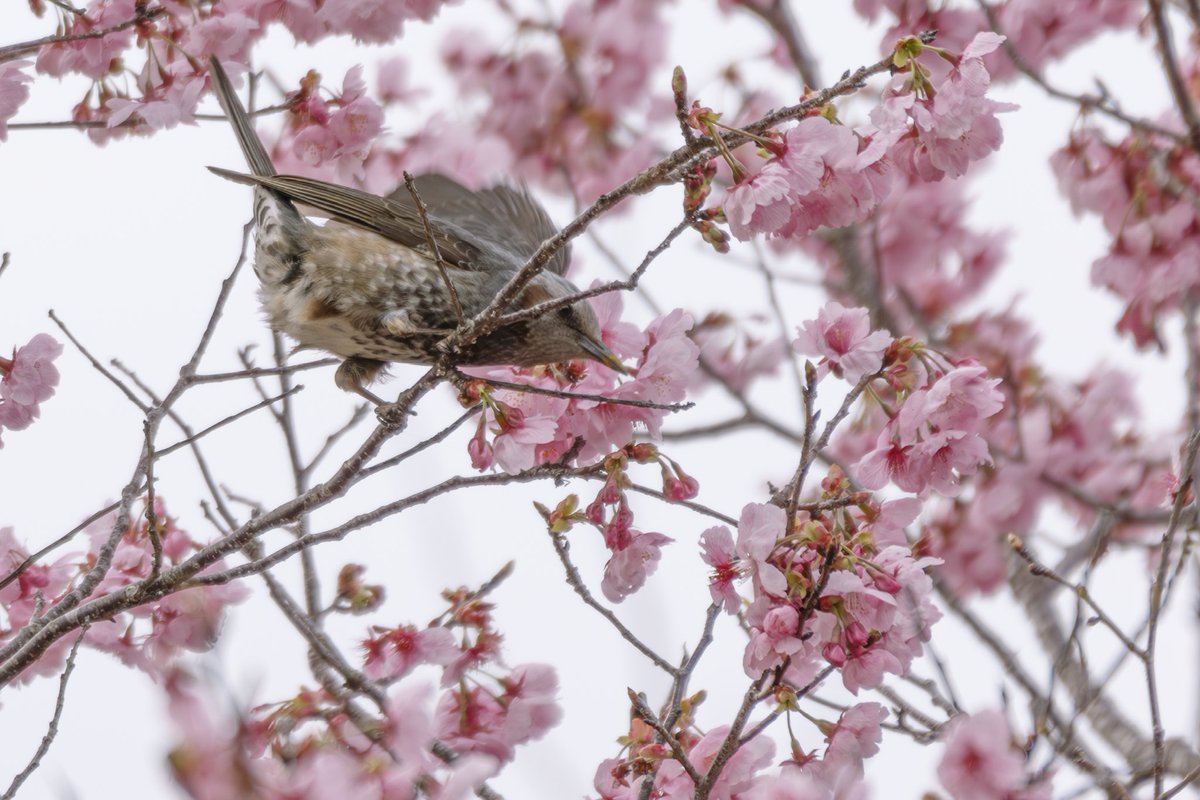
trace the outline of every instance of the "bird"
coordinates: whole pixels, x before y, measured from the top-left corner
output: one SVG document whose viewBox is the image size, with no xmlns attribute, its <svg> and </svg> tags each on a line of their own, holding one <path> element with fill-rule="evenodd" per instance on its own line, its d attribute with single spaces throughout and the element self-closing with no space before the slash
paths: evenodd
<svg viewBox="0 0 1200 800">
<path fill-rule="evenodd" d="M 461 324 L 454 295 L 466 320 L 484 310 L 541 245 L 558 232 L 546 211 L 525 189 L 501 184 L 475 192 L 443 174 L 429 173 L 412 180 L 426 209 L 425 220 L 412 193 L 404 185 L 386 197 L 312 178 L 278 174 L 219 60 L 213 57 L 209 71 L 215 94 L 232 126 L 249 168 L 250 174 L 209 166 L 218 176 L 254 187 L 255 261 L 260 303 L 270 326 L 294 340 L 298 349 L 321 349 L 343 359 L 335 374 L 336 385 L 381 405 L 382 401 L 367 389 L 391 363 L 433 364 L 445 355 L 439 344 Z M 627 375 L 620 358 L 603 343 L 599 322 L 590 304 L 582 299 L 531 319 L 503 326 L 480 337 L 456 354 L 455 366 L 536 366 L 587 358 Z M 504 311 L 515 312 L 580 292 L 564 275 L 570 254 L 563 247 Z M 327 217 L 325 224 L 314 223 L 308 216 Z"/>
</svg>

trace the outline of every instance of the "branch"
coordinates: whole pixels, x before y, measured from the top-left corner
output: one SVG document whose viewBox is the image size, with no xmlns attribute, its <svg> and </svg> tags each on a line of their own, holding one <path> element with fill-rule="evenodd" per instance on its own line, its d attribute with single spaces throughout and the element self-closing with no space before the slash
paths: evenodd
<svg viewBox="0 0 1200 800">
<path fill-rule="evenodd" d="M 599 603 L 587 588 L 569 556 L 569 546 L 563 534 L 549 532 L 550 537 L 556 553 L 564 567 L 567 582 L 586 604 L 607 620 L 617 630 L 618 634 L 658 667 L 673 677 L 678 677 L 679 670 L 646 645 L 622 623 L 612 611 Z"/>
<path fill-rule="evenodd" d="M 437 243 L 429 220 L 426 206 L 417 189 L 411 172 L 403 171 L 404 182 L 413 199 L 423 225 L 427 243 L 443 281 L 452 305 L 459 326 L 463 325 L 464 315 L 457 291 L 449 276 L 448 270 Z"/>
<path fill-rule="evenodd" d="M 571 392 L 540 387 L 532 385 L 484 377 L 472 376 L 459 372 L 455 373 L 465 381 L 477 380 L 499 388 L 521 392 L 571 399 L 588 400 L 606 404 L 655 409 L 675 412 L 689 410 L 695 406 L 694 402 L 662 403 L 645 400 L 616 398 L 598 394 Z"/>
<path fill-rule="evenodd" d="M 21 43 L 0 47 L 0 63 L 17 59 L 35 52 L 45 46 L 101 38 L 117 32 L 123 31 L 152 20 L 165 13 L 166 9 L 162 7 L 148 9 L 136 4 L 136 14 L 133 18 L 105 28 L 78 34 L 53 35 Z"/>
<path fill-rule="evenodd" d="M 23 783 L 40 765 L 41 761 L 48 751 L 57 735 L 59 722 L 65 706 L 65 693 L 69 679 L 74 669 L 77 653 L 86 632 L 86 627 L 75 639 L 65 663 L 64 670 L 60 676 L 54 711 L 46 732 L 33 756 L 25 768 L 13 779 L 4 795 L 0 796 L 0 800 L 12 800 Z"/>
<path fill-rule="evenodd" d="M 693 164 L 706 161 L 718 155 L 718 145 L 712 138 L 702 137 L 679 148 L 666 157 L 616 188 L 605 193 L 554 236 L 543 242 L 524 264 L 495 296 L 490 304 L 445 340 L 448 356 L 499 327 L 504 312 L 525 287 L 568 242 L 585 232 L 595 220 L 635 194 L 644 194 L 659 186 L 674 182 Z M 771 112 L 744 128 L 745 134 L 732 134 L 724 138 L 724 145 L 733 148 L 783 122 L 802 117 L 810 111 L 824 106 L 836 97 L 851 94 L 862 88 L 869 77 L 888 71 L 892 65 L 891 54 L 885 58 L 847 74 L 834 85 L 812 95 L 803 102 Z M 932 31 L 921 34 L 923 41 L 932 41 Z"/>
</svg>

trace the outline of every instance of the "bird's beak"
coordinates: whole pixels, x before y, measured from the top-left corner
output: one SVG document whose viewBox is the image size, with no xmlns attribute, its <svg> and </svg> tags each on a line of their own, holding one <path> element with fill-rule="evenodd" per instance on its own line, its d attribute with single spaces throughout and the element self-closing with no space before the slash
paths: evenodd
<svg viewBox="0 0 1200 800">
<path fill-rule="evenodd" d="M 582 348 L 595 360 L 621 374 L 626 375 L 630 374 L 628 370 L 617 356 L 603 344 L 585 335 L 581 335 L 579 342 Z"/>
</svg>

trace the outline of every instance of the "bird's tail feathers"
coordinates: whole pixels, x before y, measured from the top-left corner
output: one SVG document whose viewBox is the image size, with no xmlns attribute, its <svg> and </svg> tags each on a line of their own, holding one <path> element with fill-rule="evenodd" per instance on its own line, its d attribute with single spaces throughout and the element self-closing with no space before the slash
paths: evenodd
<svg viewBox="0 0 1200 800">
<path fill-rule="evenodd" d="M 210 74 L 217 97 L 221 106 L 232 125 L 251 171 L 257 176 L 274 176 L 276 171 L 268 154 L 257 134 L 244 107 L 234 90 L 226 73 L 216 57 L 210 57 Z"/>
</svg>

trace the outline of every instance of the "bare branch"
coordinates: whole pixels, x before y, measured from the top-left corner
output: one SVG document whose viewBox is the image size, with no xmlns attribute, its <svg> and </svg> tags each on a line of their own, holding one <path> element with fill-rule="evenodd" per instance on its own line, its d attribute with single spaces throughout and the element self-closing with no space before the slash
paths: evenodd
<svg viewBox="0 0 1200 800">
<path fill-rule="evenodd" d="M 58 727 L 65 705 L 65 694 L 69 679 L 74 669 L 78 649 L 87 631 L 86 626 L 76 638 L 67 657 L 63 671 L 60 676 L 54 711 L 46 732 L 29 763 L 13 780 L 0 800 L 11 800 L 25 781 L 40 765 L 58 733 Z"/>
</svg>

